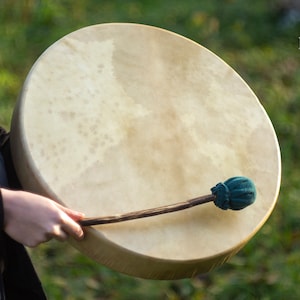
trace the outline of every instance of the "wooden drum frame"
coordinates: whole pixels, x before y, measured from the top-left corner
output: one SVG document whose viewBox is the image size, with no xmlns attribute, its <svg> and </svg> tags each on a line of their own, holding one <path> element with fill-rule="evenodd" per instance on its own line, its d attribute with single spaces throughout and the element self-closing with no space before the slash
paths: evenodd
<svg viewBox="0 0 300 300">
<path fill-rule="evenodd" d="M 96 261 L 120 272 L 139 277 L 155 279 L 174 279 L 194 276 L 212 269 L 222 264 L 241 249 L 266 221 L 274 208 L 279 192 L 281 172 L 280 151 L 276 135 L 270 120 L 256 96 L 236 72 L 215 54 L 193 41 L 172 32 L 146 25 L 118 23 L 91 26 L 78 30 L 63 37 L 46 50 L 36 62 L 27 77 L 13 116 L 11 132 L 12 154 L 17 173 L 24 189 L 47 196 L 73 209 L 84 212 L 87 217 L 106 216 L 151 208 L 179 202 L 207 194 L 215 184 L 234 176 L 246 176 L 252 179 L 257 188 L 257 199 L 253 205 L 241 211 L 223 211 L 211 203 L 175 213 L 121 223 L 102 225 L 87 228 L 84 241 L 69 241 L 73 246 Z"/>
</svg>

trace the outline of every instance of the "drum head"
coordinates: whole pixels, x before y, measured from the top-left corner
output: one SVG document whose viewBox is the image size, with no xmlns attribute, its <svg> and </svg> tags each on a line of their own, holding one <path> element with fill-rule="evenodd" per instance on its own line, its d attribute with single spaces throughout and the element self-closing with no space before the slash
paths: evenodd
<svg viewBox="0 0 300 300">
<path fill-rule="evenodd" d="M 121 272 L 140 277 L 166 279 L 188 277 L 207 271 L 223 263 L 246 243 L 266 221 L 273 209 L 278 195 L 280 183 L 280 153 L 277 139 L 271 123 L 261 104 L 248 86 L 233 69 L 209 50 L 190 40 L 168 31 L 145 25 L 129 24 L 103 24 L 83 28 L 64 37 L 47 49 L 34 65 L 25 83 L 13 118 L 12 131 L 13 157 L 19 177 L 25 189 L 45 195 L 73 209 L 84 212 L 87 217 L 94 217 L 118 214 L 176 203 L 210 193 L 210 188 L 232 176 L 246 176 L 253 180 L 257 189 L 257 199 L 253 205 L 241 211 L 224 211 L 209 203 L 179 212 L 115 224 L 97 226 L 86 229 L 86 238 L 81 242 L 70 241 L 75 247 L 98 262 Z"/>
</svg>

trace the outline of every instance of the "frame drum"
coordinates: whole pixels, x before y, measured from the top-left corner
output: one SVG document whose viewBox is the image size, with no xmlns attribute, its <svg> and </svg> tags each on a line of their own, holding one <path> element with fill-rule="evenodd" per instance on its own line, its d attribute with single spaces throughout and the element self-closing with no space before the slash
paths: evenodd
<svg viewBox="0 0 300 300">
<path fill-rule="evenodd" d="M 73 209 L 84 212 L 87 217 L 107 216 L 172 204 L 210 193 L 210 188 L 230 177 L 243 176 L 251 178 L 256 185 L 257 197 L 253 205 L 241 211 L 223 211 L 211 203 L 174 213 L 120 223 L 95 226 L 87 229 L 84 241 L 70 241 L 73 246 L 96 261 L 120 272 L 139 277 L 155 279 L 174 279 L 194 276 L 212 269 L 222 264 L 241 249 L 266 221 L 274 208 L 279 192 L 281 172 L 280 150 L 275 132 L 269 118 L 254 93 L 235 71 L 217 56 L 202 46 L 177 34 L 147 25 L 112 23 L 91 26 L 75 31 L 60 39 L 44 52 L 34 65 L 28 75 L 14 113 L 11 131 L 12 153 L 17 173 L 24 189 L 47 196 Z"/>
</svg>

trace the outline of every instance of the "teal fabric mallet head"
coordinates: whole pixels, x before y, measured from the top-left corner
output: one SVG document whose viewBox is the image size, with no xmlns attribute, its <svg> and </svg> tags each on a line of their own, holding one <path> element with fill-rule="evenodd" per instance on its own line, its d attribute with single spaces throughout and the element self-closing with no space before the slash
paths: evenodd
<svg viewBox="0 0 300 300">
<path fill-rule="evenodd" d="M 212 194 L 216 196 L 214 202 L 216 206 L 224 210 L 230 209 L 235 210 L 240 210 L 250 205 L 255 201 L 256 197 L 256 189 L 254 183 L 248 178 L 240 176 L 236 176 L 238 177 L 233 177 L 227 180 L 223 183 L 218 183 L 215 187 L 211 188 Z"/>
<path fill-rule="evenodd" d="M 211 188 L 212 194 L 199 197 L 175 204 L 139 211 L 131 212 L 125 214 L 96 218 L 87 218 L 79 221 L 79 224 L 83 226 L 90 226 L 104 224 L 114 223 L 148 217 L 183 210 L 201 204 L 213 201 L 216 206 L 224 210 L 230 209 L 235 210 L 240 210 L 250 205 L 255 201 L 256 195 L 256 189 L 254 184 L 250 179 L 240 176 L 234 177 L 227 180 L 223 183 L 218 183 L 215 187 Z"/>
</svg>

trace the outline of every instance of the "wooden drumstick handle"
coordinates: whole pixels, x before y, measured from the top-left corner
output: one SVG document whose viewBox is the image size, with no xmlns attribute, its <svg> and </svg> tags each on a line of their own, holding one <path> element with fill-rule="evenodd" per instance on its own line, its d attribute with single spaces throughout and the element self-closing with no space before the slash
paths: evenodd
<svg viewBox="0 0 300 300">
<path fill-rule="evenodd" d="M 186 209 L 194 206 L 215 200 L 216 196 L 212 194 L 212 195 L 203 196 L 183 202 L 178 203 L 176 204 L 163 206 L 155 208 L 148 209 L 127 213 L 119 215 L 114 215 L 105 217 L 95 218 L 86 218 L 80 221 L 79 220 L 80 225 L 85 226 L 90 226 L 103 224 L 114 223 L 131 220 L 159 215 Z"/>
<path fill-rule="evenodd" d="M 252 181 L 248 178 L 238 176 L 240 177 L 234 177 L 227 180 L 223 183 L 218 183 L 215 187 L 211 188 L 212 194 L 191 199 L 180 203 L 143 210 L 128 213 L 97 218 L 86 218 L 78 222 L 82 226 L 90 226 L 104 224 L 114 223 L 131 220 L 154 216 L 182 210 L 193 207 L 197 205 L 213 201 L 216 206 L 224 210 L 231 209 L 236 210 L 240 210 L 253 203 L 256 197 L 256 190 Z"/>
</svg>

